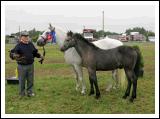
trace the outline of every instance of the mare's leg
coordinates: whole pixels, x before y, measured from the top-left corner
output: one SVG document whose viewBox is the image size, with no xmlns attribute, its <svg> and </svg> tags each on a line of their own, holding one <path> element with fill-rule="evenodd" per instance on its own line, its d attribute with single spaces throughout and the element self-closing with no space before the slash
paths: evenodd
<svg viewBox="0 0 160 119">
<path fill-rule="evenodd" d="M 110 80 L 108 85 L 107 83 L 106 91 L 108 92 L 112 89 L 110 88 L 114 88 L 115 89 L 118 83 L 117 80 L 118 82 L 117 75 L 117 70 L 112 70 L 112 79 L 115 80 L 111 82 Z"/>
<path fill-rule="evenodd" d="M 118 69 L 112 71 L 112 77 L 114 81 L 113 88 L 116 88 L 114 89 L 118 88 L 118 82 L 119 84 L 118 79 L 118 74 L 117 76 L 118 70 L 116 70 Z"/>
<path fill-rule="evenodd" d="M 78 74 L 75 68 L 75 65 L 73 65 L 73 69 L 75 73 L 76 85 L 76 91 L 78 91 L 79 87 L 79 83 Z"/>
<path fill-rule="evenodd" d="M 84 94 L 86 93 L 86 86 L 85 82 L 83 78 L 83 74 L 82 67 L 79 65 L 75 65 L 75 69 L 77 73 L 78 77 L 79 80 L 81 85 L 82 85 L 82 88 L 81 93 Z"/>
</svg>

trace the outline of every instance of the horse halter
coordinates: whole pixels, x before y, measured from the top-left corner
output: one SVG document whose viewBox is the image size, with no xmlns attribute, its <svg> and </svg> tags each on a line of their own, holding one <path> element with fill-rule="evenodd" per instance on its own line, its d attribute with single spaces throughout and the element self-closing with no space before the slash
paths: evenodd
<svg viewBox="0 0 160 119">
<path fill-rule="evenodd" d="M 41 34 L 41 38 L 44 40 L 45 44 L 48 39 L 47 36 L 45 39 Z"/>
<path fill-rule="evenodd" d="M 44 39 L 45 44 L 48 39 L 48 37 L 44 38 L 41 34 L 41 38 Z M 43 57 L 45 57 L 45 49 L 43 45 Z M 44 60 L 45 59 L 42 59 L 38 61 L 41 63 L 42 64 Z"/>
<path fill-rule="evenodd" d="M 52 34 L 52 30 L 51 32 L 47 32 L 46 34 L 46 38 L 44 38 L 41 34 L 41 37 L 44 41 L 46 44 L 46 41 L 50 40 L 54 40 L 52 39 L 56 37 Z"/>
</svg>

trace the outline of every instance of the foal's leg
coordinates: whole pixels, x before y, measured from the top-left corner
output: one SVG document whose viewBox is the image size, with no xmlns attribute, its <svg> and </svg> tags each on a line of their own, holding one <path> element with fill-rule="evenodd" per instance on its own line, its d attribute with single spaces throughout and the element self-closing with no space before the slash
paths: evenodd
<svg viewBox="0 0 160 119">
<path fill-rule="evenodd" d="M 95 94 L 94 93 L 94 89 L 93 84 L 94 84 L 96 91 L 96 98 L 97 100 L 100 96 L 100 92 L 98 86 L 97 78 L 96 74 L 96 70 L 95 70 L 88 68 L 89 76 L 89 78 L 91 86 L 91 90 L 89 95 Z"/>
<path fill-rule="evenodd" d="M 82 86 L 82 88 L 81 93 L 84 94 L 86 93 L 86 86 L 85 82 L 83 78 L 83 74 L 82 67 L 79 65 L 75 65 L 75 69 L 78 75 L 78 80 L 79 78 L 80 83 Z"/>
<path fill-rule="evenodd" d="M 126 100 L 127 96 L 129 96 L 132 82 L 131 83 L 132 77 L 132 71 L 131 71 L 127 69 L 125 69 L 125 71 L 127 78 L 128 83 L 126 91 L 123 97 L 124 100 L 125 98 Z"/>
<path fill-rule="evenodd" d="M 133 70 L 133 84 L 132 97 L 131 96 L 130 100 L 132 103 L 135 97 L 136 99 L 136 95 L 137 83 L 137 78 Z"/>
</svg>

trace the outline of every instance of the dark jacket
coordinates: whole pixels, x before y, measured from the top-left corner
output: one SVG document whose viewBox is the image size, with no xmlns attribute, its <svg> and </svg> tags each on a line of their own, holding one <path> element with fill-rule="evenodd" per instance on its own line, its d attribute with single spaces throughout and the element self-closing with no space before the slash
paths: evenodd
<svg viewBox="0 0 160 119">
<path fill-rule="evenodd" d="M 29 42 L 28 44 L 25 44 L 21 42 L 19 42 L 15 47 L 15 48 L 11 50 L 10 54 L 10 58 L 13 59 L 15 59 L 13 57 L 14 53 L 17 54 L 19 54 L 21 58 L 19 59 L 21 60 L 17 60 L 17 63 L 22 65 L 26 65 L 31 64 L 34 62 L 34 57 L 40 58 L 41 56 L 38 52 L 38 51 L 33 44 L 34 43 Z"/>
</svg>

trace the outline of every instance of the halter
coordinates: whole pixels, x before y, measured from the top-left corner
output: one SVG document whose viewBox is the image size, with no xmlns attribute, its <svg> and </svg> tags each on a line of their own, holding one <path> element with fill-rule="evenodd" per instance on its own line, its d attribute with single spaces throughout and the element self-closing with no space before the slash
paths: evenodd
<svg viewBox="0 0 160 119">
<path fill-rule="evenodd" d="M 46 42 L 48 39 L 49 38 L 44 38 L 41 34 L 41 38 L 44 40 L 45 44 Z"/>
<path fill-rule="evenodd" d="M 43 45 L 43 57 L 45 57 L 45 49 Z M 42 59 L 38 61 L 41 63 L 42 64 L 44 59 Z"/>
<path fill-rule="evenodd" d="M 41 38 L 44 40 L 45 44 L 47 42 L 45 41 L 52 40 L 52 43 L 54 39 L 55 40 L 56 39 L 55 32 L 53 35 L 52 32 L 49 32 L 45 34 L 47 35 L 45 39 L 41 34 Z"/>
</svg>

